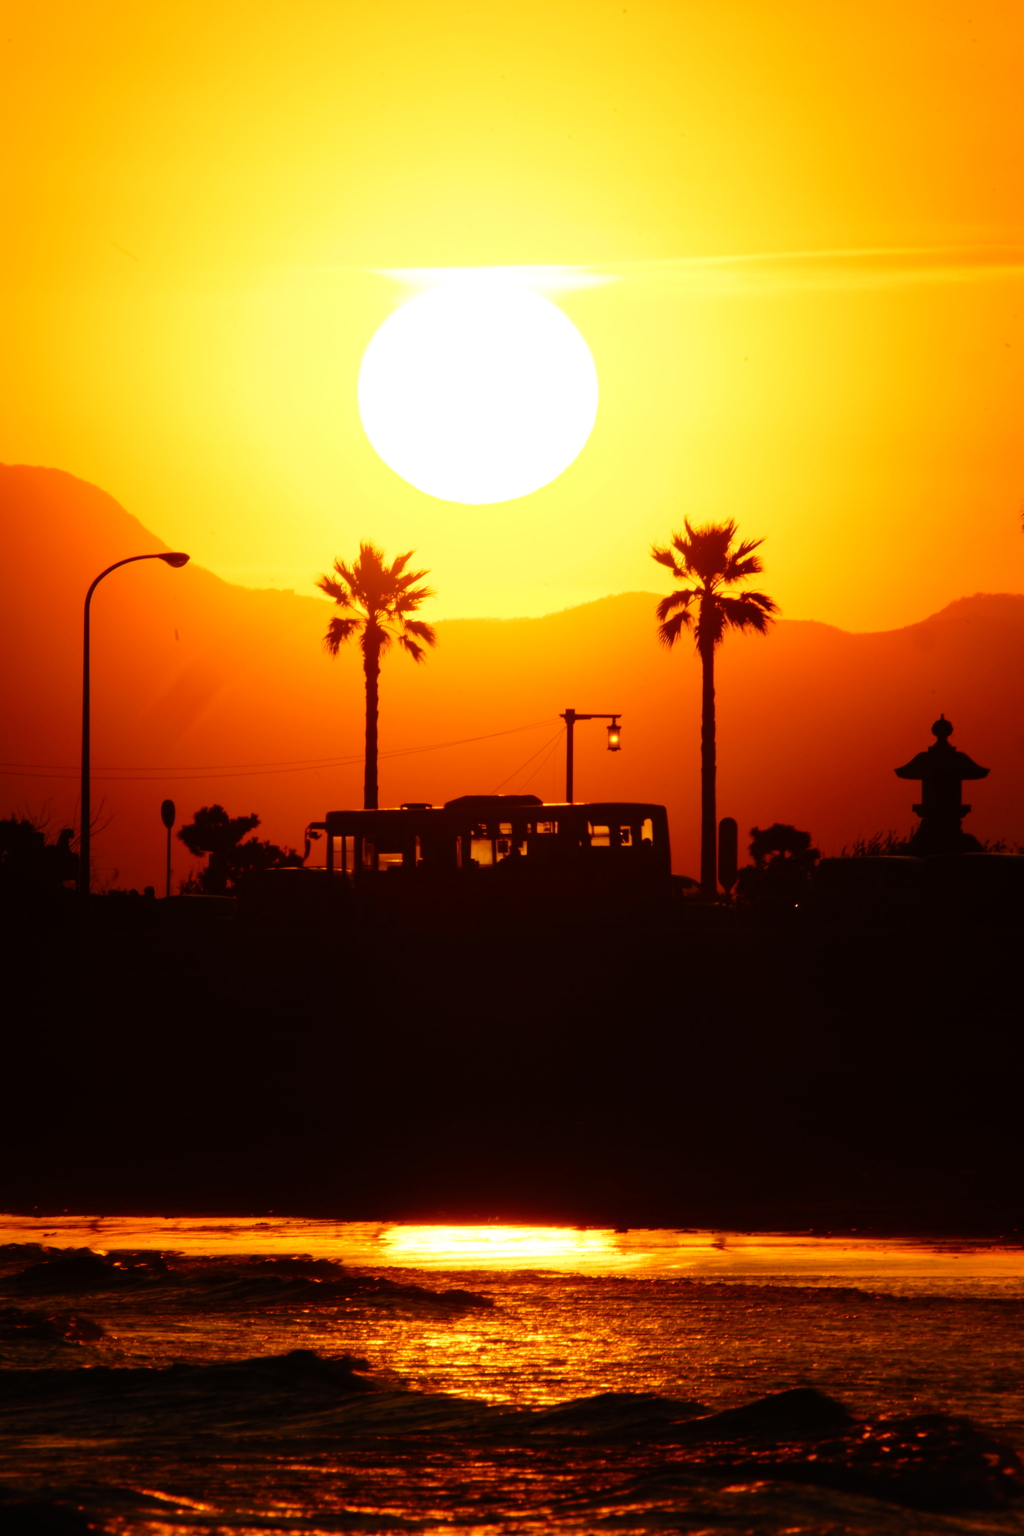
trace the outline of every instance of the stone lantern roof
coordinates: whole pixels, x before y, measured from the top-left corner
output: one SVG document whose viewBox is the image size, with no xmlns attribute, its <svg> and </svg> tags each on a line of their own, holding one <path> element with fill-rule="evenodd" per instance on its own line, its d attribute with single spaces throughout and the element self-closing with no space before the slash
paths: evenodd
<svg viewBox="0 0 1024 1536">
<path fill-rule="evenodd" d="M 955 727 L 942 716 L 930 727 L 937 740 L 927 751 L 918 752 L 906 765 L 895 769 L 896 775 L 904 779 L 921 780 L 934 776 L 958 781 L 980 779 L 987 776 L 990 770 L 977 764 L 966 754 L 951 746 L 948 739 Z"/>
</svg>

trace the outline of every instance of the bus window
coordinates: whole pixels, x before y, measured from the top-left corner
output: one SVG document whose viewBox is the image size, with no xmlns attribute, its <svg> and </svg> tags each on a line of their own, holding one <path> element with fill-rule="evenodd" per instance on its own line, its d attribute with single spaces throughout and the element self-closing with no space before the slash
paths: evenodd
<svg viewBox="0 0 1024 1536">
<path fill-rule="evenodd" d="M 610 827 L 607 825 L 587 823 L 590 844 L 591 848 L 608 848 L 611 844 Z"/>
<path fill-rule="evenodd" d="M 552 836 L 557 835 L 558 829 L 558 823 L 554 821 L 538 821 L 535 825 L 535 831 L 536 835 L 546 836 L 548 835 Z"/>
<path fill-rule="evenodd" d="M 377 869 L 379 873 L 384 873 L 394 869 L 400 869 L 403 864 L 403 855 L 401 851 L 383 851 L 378 854 L 377 863 Z"/>
<path fill-rule="evenodd" d="M 493 865 L 494 861 L 494 844 L 489 835 L 487 827 L 474 827 L 472 834 L 470 848 L 470 854 L 471 860 L 481 867 Z"/>
<path fill-rule="evenodd" d="M 643 822 L 640 829 L 640 839 L 641 843 L 653 847 L 654 836 L 653 831 L 653 823 L 651 818 L 646 818 Z"/>
<path fill-rule="evenodd" d="M 370 872 L 376 868 L 376 851 L 375 844 L 365 837 L 362 842 L 362 868 Z"/>
</svg>

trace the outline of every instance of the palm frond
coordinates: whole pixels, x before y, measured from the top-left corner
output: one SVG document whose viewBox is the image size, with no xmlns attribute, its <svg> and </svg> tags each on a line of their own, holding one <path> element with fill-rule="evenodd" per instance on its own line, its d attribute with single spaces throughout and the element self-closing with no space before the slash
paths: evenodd
<svg viewBox="0 0 1024 1536">
<path fill-rule="evenodd" d="M 734 519 L 728 519 L 722 523 L 715 523 L 711 522 L 699 525 L 693 525 L 688 517 L 684 517 L 684 527 L 686 531 L 686 540 L 692 544 L 710 536 L 721 537 L 726 545 L 730 544 L 737 534 L 737 525 Z"/>
<path fill-rule="evenodd" d="M 731 519 L 721 523 L 709 523 L 695 528 L 686 518 L 685 556 L 688 573 L 696 574 L 707 584 L 721 579 L 728 565 L 731 544 L 736 534 L 736 523 Z"/>
<path fill-rule="evenodd" d="M 328 596 L 332 598 L 337 605 L 344 608 L 353 606 L 350 589 L 328 575 L 323 575 L 315 580 L 315 585 Z"/>
<path fill-rule="evenodd" d="M 332 656 L 337 656 L 340 646 L 349 639 L 360 627 L 360 621 L 355 619 L 333 617 L 329 623 L 328 629 L 323 642 L 325 650 Z"/>
<path fill-rule="evenodd" d="M 768 615 L 776 615 L 779 611 L 778 606 L 772 598 L 766 594 L 758 591 L 747 591 L 741 594 L 741 599 L 755 604 Z"/>
<path fill-rule="evenodd" d="M 764 567 L 760 559 L 756 555 L 740 562 L 735 562 L 730 561 L 722 578 L 723 584 L 730 585 L 763 572 Z"/>
<path fill-rule="evenodd" d="M 762 572 L 764 568 L 760 557 L 751 554 L 739 560 L 735 555 L 729 558 L 722 579 L 725 584 L 731 584 Z"/>
<path fill-rule="evenodd" d="M 745 559 L 764 543 L 764 537 L 757 539 L 742 540 L 733 553 L 733 558 L 740 561 Z"/>
<path fill-rule="evenodd" d="M 763 634 L 770 628 L 776 608 L 774 602 L 763 594 L 746 593 L 737 597 L 719 597 L 717 603 L 725 624 L 739 630 L 751 629 Z"/>
<path fill-rule="evenodd" d="M 376 545 L 364 541 L 360 543 L 359 554 L 351 573 L 353 591 L 367 609 L 378 609 L 381 605 L 381 596 L 386 587 L 386 576 L 383 563 L 383 551 Z"/>
<path fill-rule="evenodd" d="M 688 609 L 690 604 L 700 597 L 699 589 L 678 589 L 661 600 L 658 604 L 656 610 L 656 616 L 659 621 L 665 621 L 676 609 Z"/>
<path fill-rule="evenodd" d="M 397 636 L 398 644 L 417 662 L 422 662 L 425 657 L 425 650 L 413 640 L 409 638 L 407 634 L 403 632 Z"/>
<path fill-rule="evenodd" d="M 405 632 L 413 635 L 427 645 L 432 647 L 437 645 L 436 632 L 432 626 L 422 621 L 405 620 L 403 628 Z"/>
<path fill-rule="evenodd" d="M 397 586 L 402 589 L 406 589 L 410 584 L 421 580 L 429 574 L 429 570 L 425 568 L 420 570 L 407 572 L 402 575 L 397 582 Z"/>
<path fill-rule="evenodd" d="M 683 610 L 660 624 L 658 631 L 659 642 L 669 648 L 675 644 L 684 628 L 689 629 L 693 626 L 693 617 L 688 611 Z"/>
<path fill-rule="evenodd" d="M 424 601 L 436 596 L 435 590 L 426 586 L 408 591 L 398 593 L 389 605 L 396 613 L 412 611 Z"/>
<path fill-rule="evenodd" d="M 368 570 L 384 571 L 384 550 L 370 541 L 361 541 L 359 551 L 357 566 L 365 565 Z"/>
<path fill-rule="evenodd" d="M 654 560 L 670 569 L 675 577 L 680 580 L 685 579 L 688 573 L 685 568 L 679 565 L 671 548 L 656 546 L 652 546 L 650 553 Z M 677 540 L 678 535 L 672 537 Z"/>
</svg>

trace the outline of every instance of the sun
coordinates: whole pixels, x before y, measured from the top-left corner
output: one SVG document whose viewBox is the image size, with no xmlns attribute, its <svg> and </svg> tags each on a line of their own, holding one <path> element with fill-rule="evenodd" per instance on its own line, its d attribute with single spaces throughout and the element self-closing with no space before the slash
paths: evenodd
<svg viewBox="0 0 1024 1536">
<path fill-rule="evenodd" d="M 364 354 L 358 382 L 359 411 L 366 435 L 378 455 L 398 476 L 425 493 L 445 501 L 476 505 L 491 504 L 524 497 L 556 479 L 580 454 L 592 431 L 598 407 L 598 375 L 587 344 L 571 320 L 551 301 L 502 277 L 463 276 L 405 302 L 375 333 Z"/>
</svg>

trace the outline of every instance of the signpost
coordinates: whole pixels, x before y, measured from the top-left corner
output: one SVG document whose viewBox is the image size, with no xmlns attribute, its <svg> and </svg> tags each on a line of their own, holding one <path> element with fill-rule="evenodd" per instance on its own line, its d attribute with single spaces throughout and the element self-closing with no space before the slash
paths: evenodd
<svg viewBox="0 0 1024 1536">
<path fill-rule="evenodd" d="M 167 830 L 166 859 L 166 878 L 165 895 L 168 899 L 171 894 L 171 836 L 176 817 L 176 808 L 174 802 L 166 798 L 161 804 L 161 817 L 163 824 Z"/>
<path fill-rule="evenodd" d="M 726 894 L 730 896 L 738 878 L 738 827 L 735 818 L 728 817 L 720 819 L 718 834 L 718 878 Z"/>
</svg>

